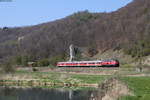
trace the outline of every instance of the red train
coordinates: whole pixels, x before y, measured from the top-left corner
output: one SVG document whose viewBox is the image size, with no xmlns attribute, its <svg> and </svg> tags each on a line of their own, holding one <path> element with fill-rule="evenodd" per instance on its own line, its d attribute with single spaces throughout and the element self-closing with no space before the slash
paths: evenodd
<svg viewBox="0 0 150 100">
<path fill-rule="evenodd" d="M 96 61 L 79 61 L 65 62 L 58 62 L 57 65 L 59 67 L 119 67 L 119 61 L 117 60 L 98 60 Z"/>
</svg>

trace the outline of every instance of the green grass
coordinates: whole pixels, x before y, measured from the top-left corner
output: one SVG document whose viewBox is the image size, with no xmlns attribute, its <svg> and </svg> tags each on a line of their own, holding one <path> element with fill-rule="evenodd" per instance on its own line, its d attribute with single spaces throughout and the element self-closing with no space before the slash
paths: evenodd
<svg viewBox="0 0 150 100">
<path fill-rule="evenodd" d="M 104 76 L 100 75 L 102 76 L 98 75 L 72 75 L 72 78 L 78 79 L 83 81 L 81 82 L 89 83 L 90 84 L 94 84 L 102 82 L 104 80 L 110 76 Z"/>
<path fill-rule="evenodd" d="M 122 80 L 122 81 L 126 83 L 131 91 L 134 95 L 133 96 L 129 96 L 123 97 L 117 100 L 150 100 L 150 77 L 124 77 L 120 79 Z"/>
<path fill-rule="evenodd" d="M 98 84 L 107 78 L 111 76 L 98 75 L 94 75 L 80 74 L 63 73 L 59 72 L 32 72 L 22 71 L 18 71 L 12 76 L 24 76 L 32 78 L 31 77 L 34 79 L 36 79 L 44 81 L 59 83 L 64 83 L 79 84 Z"/>
</svg>

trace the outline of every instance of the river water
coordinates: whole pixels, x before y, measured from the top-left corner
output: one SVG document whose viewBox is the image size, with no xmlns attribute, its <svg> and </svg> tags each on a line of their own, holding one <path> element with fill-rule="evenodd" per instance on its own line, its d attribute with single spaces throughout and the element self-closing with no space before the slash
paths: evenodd
<svg viewBox="0 0 150 100">
<path fill-rule="evenodd" d="M 51 89 L 35 88 L 12 88 L 4 87 L 0 87 L 0 100 L 94 100 L 93 97 L 94 99 L 94 95 L 96 91 L 96 90 L 91 89 L 87 90 L 89 89 L 78 90 L 62 89 Z"/>
</svg>

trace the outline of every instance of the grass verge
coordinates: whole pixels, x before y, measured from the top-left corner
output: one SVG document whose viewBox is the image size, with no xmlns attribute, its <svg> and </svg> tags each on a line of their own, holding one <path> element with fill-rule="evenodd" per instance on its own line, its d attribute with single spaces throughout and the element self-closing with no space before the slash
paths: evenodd
<svg viewBox="0 0 150 100">
<path fill-rule="evenodd" d="M 111 76 L 98 75 L 94 75 L 80 74 L 63 73 L 57 72 L 33 72 L 21 71 L 17 71 L 17 72 L 12 74 L 6 75 L 0 75 L 4 77 L 3 79 L 1 76 L 0 80 L 15 80 L 19 81 L 17 80 L 24 81 L 33 81 L 31 80 L 46 83 L 46 82 L 49 83 L 49 82 L 53 84 L 53 83 L 56 84 L 64 84 L 70 86 L 82 86 L 87 85 L 91 86 L 95 86 L 102 82 L 102 81 L 106 79 Z"/>
<path fill-rule="evenodd" d="M 120 79 L 127 84 L 130 90 L 133 94 L 133 96 L 127 96 L 119 98 L 118 100 L 150 100 L 150 77 L 124 77 L 120 78 Z"/>
</svg>

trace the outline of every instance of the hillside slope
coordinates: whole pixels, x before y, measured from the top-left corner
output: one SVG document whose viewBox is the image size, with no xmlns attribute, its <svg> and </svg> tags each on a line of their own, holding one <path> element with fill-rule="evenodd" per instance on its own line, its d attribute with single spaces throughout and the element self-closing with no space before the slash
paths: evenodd
<svg viewBox="0 0 150 100">
<path fill-rule="evenodd" d="M 104 52 L 109 49 L 114 50 L 124 50 L 125 53 L 133 56 L 131 57 L 145 56 L 150 55 L 150 17 L 150 0 L 134 0 L 133 2 L 122 8 L 114 12 L 108 13 L 90 13 L 87 11 L 79 12 L 62 19 L 47 23 L 45 23 L 34 26 L 15 28 L 9 28 L 5 27 L 0 29 L 0 60 L 7 57 L 20 55 L 24 56 L 28 56 L 31 61 L 45 58 L 49 58 L 53 57 L 67 54 L 69 45 L 73 44 L 78 47 L 82 48 L 86 48 L 87 52 L 92 53 L 92 57 L 93 52 Z"/>
</svg>

